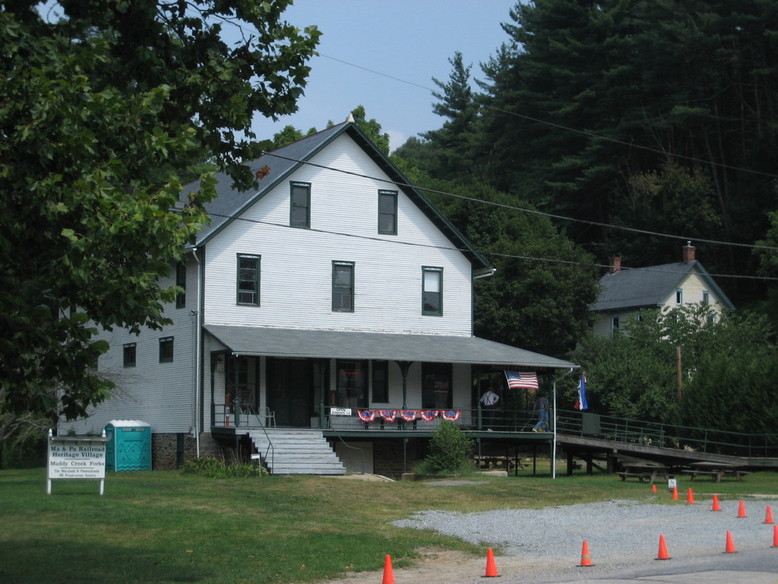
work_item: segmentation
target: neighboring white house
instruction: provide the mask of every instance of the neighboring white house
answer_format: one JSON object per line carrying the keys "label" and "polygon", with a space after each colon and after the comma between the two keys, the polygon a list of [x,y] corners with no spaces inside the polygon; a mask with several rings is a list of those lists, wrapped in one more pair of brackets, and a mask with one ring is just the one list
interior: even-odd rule
{"label": "neighboring white house", "polygon": [[[261,177],[258,191],[234,191],[227,176],[219,176],[218,197],[206,207],[213,221],[192,244],[186,265],[178,266],[170,280],[186,290],[165,312],[174,322],[162,331],[144,330],[138,337],[120,329],[105,335],[111,346],[98,368],[117,381],[118,390],[85,420],[62,426],[59,431],[97,432],[113,419],[133,419],[148,422],[152,428],[155,468],[169,467],[189,456],[213,451],[214,437],[234,445],[247,421],[263,427],[272,422],[279,428],[323,428],[333,437],[331,413],[350,413],[355,422],[358,409],[456,410],[462,423],[477,426],[474,412],[479,400],[474,375],[508,368],[530,370],[547,375],[574,367],[571,363],[472,336],[473,280],[493,274],[492,266],[352,123],[347,121],[263,156],[250,166]],[[383,469],[381,457],[396,461],[408,454],[400,448],[402,432],[395,432],[393,446],[364,439],[351,441],[360,450],[363,470]]]}
{"label": "neighboring white house", "polygon": [[710,307],[711,314],[718,315],[724,310],[734,310],[734,305],[696,258],[695,247],[688,243],[682,248],[682,262],[640,268],[622,269],[620,256],[614,256],[609,272],[600,279],[600,292],[596,302],[591,307],[596,316],[593,332],[599,336],[609,338],[629,319],[634,319],[641,309],[665,309],[694,304],[702,304]]}

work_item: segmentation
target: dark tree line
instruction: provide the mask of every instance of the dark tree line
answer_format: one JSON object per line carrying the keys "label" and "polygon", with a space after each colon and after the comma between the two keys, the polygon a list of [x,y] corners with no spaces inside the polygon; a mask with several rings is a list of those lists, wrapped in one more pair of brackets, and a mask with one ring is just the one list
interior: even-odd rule
{"label": "dark tree line", "polygon": [[[764,237],[770,225],[767,212],[775,209],[778,160],[776,115],[778,106],[778,4],[769,0],[626,0],[598,2],[578,0],[540,0],[530,3],[518,3],[503,26],[508,38],[481,68],[483,78],[474,92],[471,68],[459,53],[452,58],[452,74],[446,82],[436,81],[440,90],[434,110],[445,119],[442,127],[406,144],[396,155],[410,159],[433,178],[481,182],[541,210],[581,220],[679,236],[675,238],[624,231],[584,222],[556,223],[559,229],[603,264],[612,253],[622,253],[626,265],[641,266],[677,261],[681,239],[695,240],[702,261],[711,273],[755,275],[758,261],[750,248],[704,243],[711,240],[752,244]],[[764,281],[732,278],[721,282],[735,303],[740,307],[765,299],[768,287]]]}

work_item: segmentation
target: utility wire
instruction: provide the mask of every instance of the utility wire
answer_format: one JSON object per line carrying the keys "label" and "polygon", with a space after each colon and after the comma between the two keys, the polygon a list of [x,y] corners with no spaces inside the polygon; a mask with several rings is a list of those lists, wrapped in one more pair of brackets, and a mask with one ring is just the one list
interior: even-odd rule
{"label": "utility wire", "polygon": [[[728,164],[665,151],[654,147],[610,137],[587,130],[582,130],[547,120],[507,110],[473,100],[473,104],[480,109],[486,109],[557,129],[637,149],[661,155],[697,163],[707,166],[713,166],[728,170],[732,170],[772,178],[778,178],[778,174],[752,169],[740,167]],[[404,84],[422,89],[434,95],[437,89],[391,75],[335,57],[318,53],[321,56],[336,62],[396,81]]]}
{"label": "utility wire", "polygon": [[449,197],[535,215],[618,230],[679,240],[764,250],[778,251],[778,247],[707,239],[685,235],[676,235],[635,228],[576,218],[490,201],[469,196],[456,194],[444,191],[373,176],[290,157],[272,152],[263,152],[263,154],[292,162],[309,165],[313,167],[376,181],[388,183],[401,187],[405,187]]}
{"label": "utility wire", "polygon": [[[342,237],[408,246],[446,251],[455,251],[466,254],[469,250],[452,246],[445,246],[372,236],[314,228],[309,228],[305,231]],[[558,264],[584,266],[592,266],[602,268],[612,268],[606,264],[590,264],[574,260],[569,260],[490,252],[480,251],[483,255],[508,259],[513,259]],[[208,213],[212,216],[248,222],[249,223],[285,229],[300,230],[287,224],[248,218],[241,216],[234,216],[216,213]],[[778,277],[769,277],[732,274],[708,274],[712,277],[746,279],[770,281],[778,281]],[[661,273],[678,273],[678,270],[662,269],[656,267],[644,268],[633,268],[622,266],[621,270],[625,271],[637,269]]]}

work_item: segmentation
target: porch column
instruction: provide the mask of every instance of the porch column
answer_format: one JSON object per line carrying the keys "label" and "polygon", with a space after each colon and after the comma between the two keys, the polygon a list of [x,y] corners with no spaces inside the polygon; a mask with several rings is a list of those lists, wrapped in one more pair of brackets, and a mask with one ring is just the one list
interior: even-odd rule
{"label": "porch column", "polygon": [[400,368],[402,377],[402,386],[403,390],[402,409],[407,409],[407,378],[409,369],[413,362],[407,361],[396,361],[396,362]]}

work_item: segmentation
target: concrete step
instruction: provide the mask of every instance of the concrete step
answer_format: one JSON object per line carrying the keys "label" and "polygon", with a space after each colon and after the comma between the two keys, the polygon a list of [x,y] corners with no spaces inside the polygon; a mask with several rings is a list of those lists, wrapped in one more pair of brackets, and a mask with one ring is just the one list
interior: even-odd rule
{"label": "concrete step", "polygon": [[325,475],[343,475],[346,471],[342,463],[332,449],[320,430],[308,430],[267,428],[266,431],[258,430],[250,430],[245,432],[250,436],[256,452],[261,458],[272,474]]}

